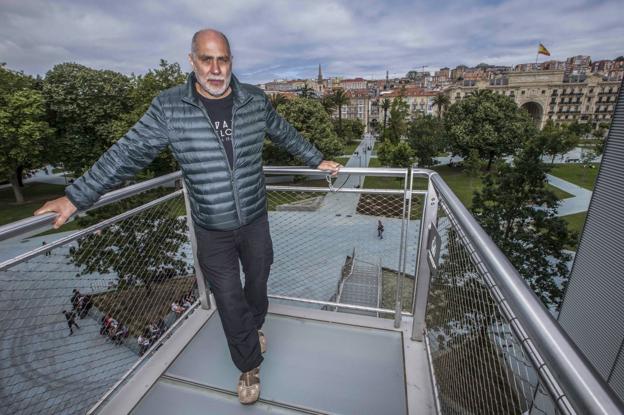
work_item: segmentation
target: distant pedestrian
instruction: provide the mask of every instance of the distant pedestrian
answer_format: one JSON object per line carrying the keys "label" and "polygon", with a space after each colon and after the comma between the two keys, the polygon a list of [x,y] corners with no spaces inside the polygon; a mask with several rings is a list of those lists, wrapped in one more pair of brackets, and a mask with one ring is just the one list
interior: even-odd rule
{"label": "distant pedestrian", "polygon": [[[46,256],[50,256],[51,255],[50,251],[46,251],[44,255]],[[42,241],[42,246],[45,246],[47,243],[44,241]]]}
{"label": "distant pedestrian", "polygon": [[65,310],[63,310],[63,314],[65,315],[70,332],[69,336],[73,335],[73,330],[72,326],[76,326],[76,328],[80,329],[79,325],[75,322],[75,313],[73,312],[68,312]]}
{"label": "distant pedestrian", "polygon": [[73,289],[72,293],[73,293],[71,298],[70,300],[72,305],[72,309],[75,310],[78,308],[80,300],[81,294],[78,289]]}
{"label": "distant pedestrian", "polygon": [[381,221],[379,219],[377,228],[378,234],[379,239],[383,239],[384,226],[383,225]]}

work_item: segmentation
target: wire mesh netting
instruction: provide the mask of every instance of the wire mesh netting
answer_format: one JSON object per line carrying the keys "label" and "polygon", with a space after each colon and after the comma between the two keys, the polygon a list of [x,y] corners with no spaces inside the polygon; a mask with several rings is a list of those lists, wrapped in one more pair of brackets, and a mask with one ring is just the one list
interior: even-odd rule
{"label": "wire mesh netting", "polygon": [[[62,244],[52,243],[38,250],[48,250],[0,271],[0,386],[0,414],[63,414],[84,413],[155,343],[186,309],[193,308],[197,294],[183,198],[179,191],[152,202],[152,206],[126,218]],[[101,209],[83,219],[94,223],[118,213],[119,205]]]}
{"label": "wire mesh netting", "polygon": [[[338,185],[331,190],[323,182],[315,183],[317,191],[299,191],[296,184],[287,190],[282,186],[269,186],[268,196],[269,216],[275,256],[269,280],[269,294],[321,301],[339,302],[345,304],[394,309],[394,295],[385,297],[393,300],[384,302],[383,292],[391,285],[394,290],[400,270],[400,256],[404,243],[407,248],[402,252],[410,252],[406,259],[407,278],[413,279],[415,264],[421,206],[417,198],[412,204],[412,214],[409,221],[404,219],[409,213],[405,196],[402,190],[391,193],[377,193],[369,189],[360,189],[356,192],[344,192]],[[390,178],[395,186],[403,188],[402,178]],[[339,311],[362,313],[366,312],[339,308]],[[413,289],[413,284],[404,284],[408,288]],[[309,181],[301,186],[310,187]],[[413,291],[405,295],[411,298]]]}
{"label": "wire mesh netting", "polygon": [[491,279],[479,261],[477,255],[442,199],[438,213],[437,229],[441,244],[439,266],[431,281],[426,319],[427,329],[426,335],[430,350],[441,414],[550,414],[559,413],[552,398],[541,381],[535,366],[523,344],[524,338],[519,338],[510,326],[510,316],[505,315],[493,293]]}

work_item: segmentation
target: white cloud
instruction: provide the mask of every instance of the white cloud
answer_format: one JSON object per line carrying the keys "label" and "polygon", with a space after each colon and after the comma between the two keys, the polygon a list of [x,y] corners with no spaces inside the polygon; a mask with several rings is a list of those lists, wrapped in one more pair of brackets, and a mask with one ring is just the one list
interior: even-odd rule
{"label": "white cloud", "polygon": [[186,57],[192,33],[201,27],[217,27],[230,37],[235,57],[235,70],[247,81],[257,82],[275,77],[314,77],[320,62],[326,75],[363,76],[383,76],[386,69],[398,75],[423,64],[433,69],[443,66],[472,65],[482,62],[510,65],[534,60],[538,41],[544,42],[556,60],[579,54],[590,54],[594,59],[609,58],[624,54],[621,41],[624,37],[622,1],[594,1],[570,0],[565,2],[460,0],[436,4],[432,2],[385,2],[381,0],[343,1],[333,0],[321,2],[280,0],[269,2],[257,0],[227,1],[185,0],[174,2],[144,0],[103,2],[58,0],[54,2],[9,0],[0,4],[0,61],[5,61],[11,68],[42,74],[58,63],[72,61],[95,67],[139,73],[156,66],[160,58],[180,62],[187,70]]}

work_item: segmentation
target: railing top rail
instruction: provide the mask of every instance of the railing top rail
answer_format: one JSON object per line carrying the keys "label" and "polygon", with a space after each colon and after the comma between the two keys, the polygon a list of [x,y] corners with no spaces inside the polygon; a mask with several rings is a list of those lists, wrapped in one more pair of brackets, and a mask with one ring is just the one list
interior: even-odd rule
{"label": "railing top rail", "polygon": [[[404,177],[408,170],[407,168],[386,168],[368,167],[364,168],[356,167],[344,167],[340,169],[340,174],[366,175],[398,177]],[[321,174],[327,174],[326,171],[304,167],[282,166],[264,166],[263,170],[265,174],[300,175],[312,175],[317,176]]]}
{"label": "railing top rail", "polygon": [[[143,192],[160,186],[181,178],[182,174],[180,170],[172,173],[142,182],[131,185],[105,194],[89,210],[95,209],[133,196]],[[40,215],[27,218],[4,225],[0,226],[0,241],[32,232],[37,231],[42,232],[52,227],[52,222],[56,215],[51,213]],[[408,170],[404,168],[341,168],[341,174],[345,174],[362,175],[366,174],[378,176],[395,177],[404,177]],[[312,175],[327,174],[325,171],[306,167],[280,166],[265,166],[263,169],[265,174],[300,175],[304,175],[308,176]]]}
{"label": "railing top rail", "polygon": [[[98,208],[130,197],[151,189],[181,178],[181,171],[175,172],[109,192],[102,196],[89,210]],[[0,226],[0,241],[35,231],[43,231],[52,227],[52,221],[57,216],[53,212],[41,215],[27,218],[4,225]]]}
{"label": "railing top rail", "polygon": [[567,334],[543,305],[508,259],[485,232],[437,172],[429,176],[438,193],[470,241],[486,268],[493,278],[515,316],[532,339],[535,346],[550,369],[579,413],[596,414],[624,414],[624,405],[584,356]]}

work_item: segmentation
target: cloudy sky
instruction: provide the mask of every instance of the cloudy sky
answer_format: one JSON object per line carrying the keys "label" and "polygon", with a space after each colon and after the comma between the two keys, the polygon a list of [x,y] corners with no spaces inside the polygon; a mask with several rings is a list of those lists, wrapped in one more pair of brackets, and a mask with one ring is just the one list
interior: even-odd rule
{"label": "cloudy sky", "polygon": [[157,66],[160,58],[180,63],[185,71],[189,70],[186,56],[193,31],[203,27],[214,27],[226,33],[232,43],[235,71],[242,80],[255,83],[282,78],[315,77],[320,62],[325,76],[344,76],[383,77],[386,70],[398,75],[425,65],[430,70],[461,64],[474,65],[483,62],[508,65],[534,61],[537,45],[542,41],[551,52],[551,58],[562,60],[572,55],[589,54],[594,59],[611,59],[624,54],[624,0],[591,1],[573,0],[558,1],[528,0],[505,1],[499,0],[395,1],[359,0],[338,1],[278,0],[175,0],[74,1],[70,0],[0,0],[0,62],[6,62],[8,67],[32,74],[43,74],[57,63],[73,61],[92,67],[139,74]]}

